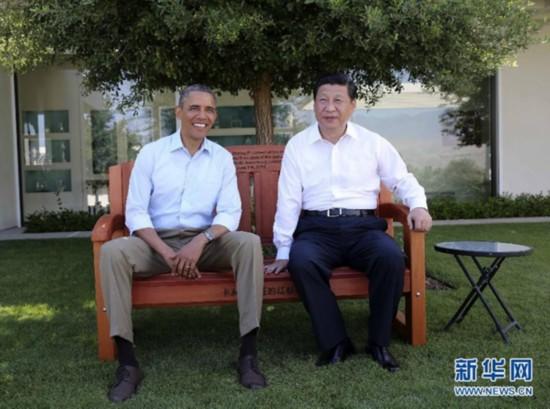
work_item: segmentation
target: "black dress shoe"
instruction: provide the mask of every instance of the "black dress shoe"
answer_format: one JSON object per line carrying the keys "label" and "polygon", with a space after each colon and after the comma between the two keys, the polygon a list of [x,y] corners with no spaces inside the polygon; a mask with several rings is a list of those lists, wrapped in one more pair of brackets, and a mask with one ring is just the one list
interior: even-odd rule
{"label": "black dress shoe", "polygon": [[135,394],[144,376],[142,371],[136,367],[125,365],[127,366],[119,366],[116,372],[116,378],[108,393],[109,400],[113,402],[121,402],[127,400]]}
{"label": "black dress shoe", "polygon": [[249,389],[261,389],[267,387],[267,382],[265,377],[259,369],[256,356],[252,355],[247,355],[239,358],[238,365],[239,383],[243,386]]}
{"label": "black dress shoe", "polygon": [[353,344],[349,339],[346,339],[329,350],[322,353],[319,357],[316,363],[316,366],[322,366],[336,363],[345,361],[349,356],[355,353],[355,348]]}
{"label": "black dress shoe", "polygon": [[387,347],[380,346],[374,345],[368,345],[365,349],[367,353],[371,355],[374,361],[375,361],[383,368],[390,372],[394,372],[399,371],[400,367],[398,363],[394,358],[389,351]]}

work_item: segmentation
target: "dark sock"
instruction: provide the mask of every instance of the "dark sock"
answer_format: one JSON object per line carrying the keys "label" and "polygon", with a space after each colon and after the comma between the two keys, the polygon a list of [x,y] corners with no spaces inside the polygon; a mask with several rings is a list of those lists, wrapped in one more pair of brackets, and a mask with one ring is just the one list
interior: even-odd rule
{"label": "dark sock", "polygon": [[117,347],[118,357],[119,362],[120,366],[127,366],[140,367],[136,359],[133,344],[129,341],[121,337],[115,336],[114,339]]}
{"label": "dark sock", "polygon": [[257,355],[256,342],[256,336],[259,328],[256,328],[251,331],[243,336],[241,337],[240,358],[247,355],[251,355],[255,356]]}

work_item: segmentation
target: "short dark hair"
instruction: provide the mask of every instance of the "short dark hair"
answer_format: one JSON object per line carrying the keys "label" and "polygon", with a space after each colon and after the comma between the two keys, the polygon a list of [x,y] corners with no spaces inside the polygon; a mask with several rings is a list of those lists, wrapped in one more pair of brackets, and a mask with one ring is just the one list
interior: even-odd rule
{"label": "short dark hair", "polygon": [[189,97],[190,93],[198,91],[199,92],[204,92],[209,94],[213,97],[215,104],[217,101],[217,99],[215,94],[212,90],[211,88],[206,85],[202,84],[193,84],[186,87],[182,90],[180,91],[178,103],[179,106],[182,106],[186,98]]}
{"label": "short dark hair", "polygon": [[347,86],[348,94],[351,100],[355,100],[357,97],[357,87],[350,76],[344,73],[334,73],[322,76],[316,83],[314,88],[314,92],[313,94],[315,99],[318,91],[321,86],[326,84],[335,85],[343,85]]}

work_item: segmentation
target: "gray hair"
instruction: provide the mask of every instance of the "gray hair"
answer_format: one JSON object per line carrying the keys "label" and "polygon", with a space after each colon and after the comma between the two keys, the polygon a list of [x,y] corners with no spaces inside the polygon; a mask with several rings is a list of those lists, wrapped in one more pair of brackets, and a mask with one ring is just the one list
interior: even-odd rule
{"label": "gray hair", "polygon": [[182,106],[186,98],[188,98],[191,92],[204,92],[209,94],[213,97],[215,104],[217,101],[217,99],[215,94],[212,90],[211,88],[206,85],[202,84],[193,84],[186,87],[182,90],[180,92],[178,104],[180,106]]}

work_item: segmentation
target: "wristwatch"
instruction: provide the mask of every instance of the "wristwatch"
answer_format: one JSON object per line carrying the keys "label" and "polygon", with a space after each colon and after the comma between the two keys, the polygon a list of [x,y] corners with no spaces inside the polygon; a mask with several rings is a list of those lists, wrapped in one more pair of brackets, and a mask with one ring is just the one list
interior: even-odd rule
{"label": "wristwatch", "polygon": [[202,232],[207,239],[209,243],[210,242],[215,239],[214,238],[214,237],[208,228]]}

